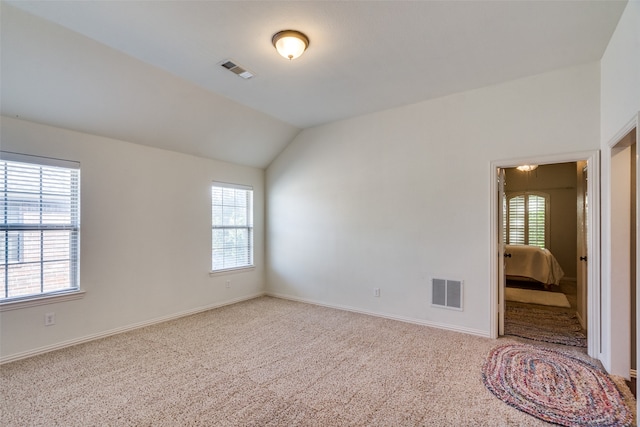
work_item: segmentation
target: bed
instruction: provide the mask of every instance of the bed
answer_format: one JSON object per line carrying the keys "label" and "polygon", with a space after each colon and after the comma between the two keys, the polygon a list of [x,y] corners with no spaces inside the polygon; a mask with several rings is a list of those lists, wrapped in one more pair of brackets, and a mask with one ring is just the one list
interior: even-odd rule
{"label": "bed", "polygon": [[505,273],[508,279],[531,279],[540,282],[546,286],[551,285],[559,285],[560,279],[564,276],[564,272],[554,256],[549,250],[534,246],[522,245],[506,245],[505,250]]}

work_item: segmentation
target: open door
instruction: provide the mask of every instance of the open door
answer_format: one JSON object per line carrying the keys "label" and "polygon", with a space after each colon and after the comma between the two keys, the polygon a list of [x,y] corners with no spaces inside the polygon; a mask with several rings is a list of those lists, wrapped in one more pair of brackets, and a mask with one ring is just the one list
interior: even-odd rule
{"label": "open door", "polygon": [[577,301],[576,314],[583,328],[587,330],[587,291],[588,285],[587,281],[588,273],[588,264],[589,258],[587,240],[587,228],[588,220],[587,216],[588,208],[588,170],[586,161],[578,161],[576,169],[577,175],[577,253],[578,257],[576,269]]}
{"label": "open door", "polygon": [[499,329],[498,333],[500,336],[504,335],[505,305],[505,288],[506,284],[505,261],[505,248],[504,231],[506,204],[505,187],[505,169],[499,167],[497,170],[498,178],[498,217],[498,254],[497,265],[498,273],[498,321]]}

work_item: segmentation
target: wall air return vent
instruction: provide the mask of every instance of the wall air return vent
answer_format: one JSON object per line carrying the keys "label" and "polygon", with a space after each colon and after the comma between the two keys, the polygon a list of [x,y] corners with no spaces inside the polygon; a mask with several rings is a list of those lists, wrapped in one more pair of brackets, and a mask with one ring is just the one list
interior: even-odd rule
{"label": "wall air return vent", "polygon": [[239,76],[245,79],[249,79],[253,77],[254,75],[250,72],[249,71],[230,60],[226,60],[219,64],[223,67],[234,73]]}
{"label": "wall air return vent", "polygon": [[462,311],[463,309],[462,303],[463,301],[463,281],[461,280],[442,279],[438,278],[432,278],[432,293],[431,306],[452,309]]}

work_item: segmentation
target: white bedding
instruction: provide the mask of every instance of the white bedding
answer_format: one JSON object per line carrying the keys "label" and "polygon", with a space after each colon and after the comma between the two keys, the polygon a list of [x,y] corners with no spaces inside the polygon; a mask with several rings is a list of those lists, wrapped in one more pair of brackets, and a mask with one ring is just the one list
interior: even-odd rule
{"label": "white bedding", "polygon": [[[516,276],[530,278],[535,280],[544,284],[550,284],[559,285],[560,279],[564,276],[564,272],[554,256],[549,250],[540,248],[535,246],[521,245],[506,245],[505,250],[506,257],[505,270],[506,276]],[[508,254],[512,255],[509,258]]]}

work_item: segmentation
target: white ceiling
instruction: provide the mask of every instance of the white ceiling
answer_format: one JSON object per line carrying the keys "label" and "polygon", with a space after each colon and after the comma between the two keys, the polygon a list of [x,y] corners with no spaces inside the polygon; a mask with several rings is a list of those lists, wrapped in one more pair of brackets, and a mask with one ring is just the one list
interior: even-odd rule
{"label": "white ceiling", "polygon": [[[1,113],[58,126],[263,168],[292,140],[300,129],[600,59],[627,1],[304,1],[292,2],[254,1],[31,1],[2,1],[2,90]],[[297,29],[307,34],[311,46],[301,58],[290,62],[276,54],[271,44],[271,35],[282,29]],[[246,81],[218,65],[229,57],[256,75]]]}

